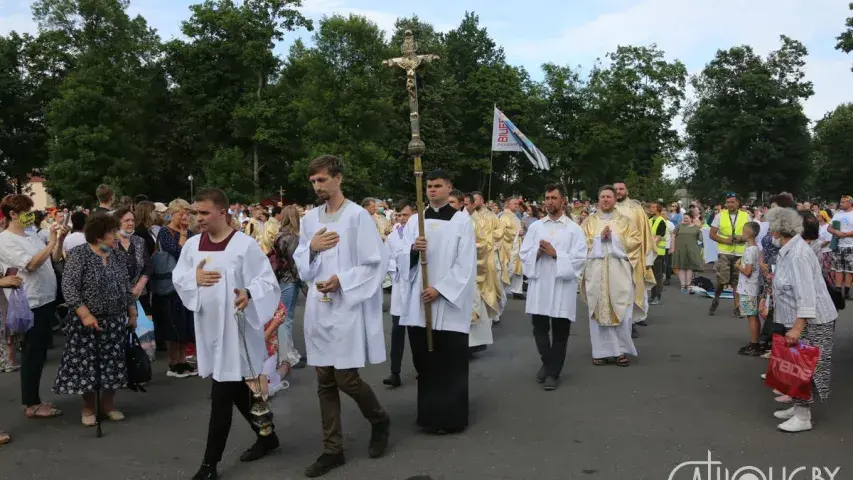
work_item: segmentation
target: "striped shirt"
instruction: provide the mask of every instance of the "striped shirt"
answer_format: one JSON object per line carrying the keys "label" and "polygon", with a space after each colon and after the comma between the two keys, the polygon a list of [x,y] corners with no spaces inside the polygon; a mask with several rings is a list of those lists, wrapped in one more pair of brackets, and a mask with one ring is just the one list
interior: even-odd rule
{"label": "striped shirt", "polygon": [[774,295],[775,321],[789,327],[793,326],[797,318],[806,319],[809,324],[824,324],[834,321],[838,315],[823,278],[820,265],[810,245],[805,242],[799,234],[781,248],[778,255],[773,283]]}

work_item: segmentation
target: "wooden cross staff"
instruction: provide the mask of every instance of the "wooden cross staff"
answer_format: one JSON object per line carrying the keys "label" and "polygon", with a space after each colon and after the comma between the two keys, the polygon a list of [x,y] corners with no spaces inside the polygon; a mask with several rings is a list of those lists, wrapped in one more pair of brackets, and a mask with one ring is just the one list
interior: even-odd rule
{"label": "wooden cross staff", "polygon": [[[425,145],[420,136],[416,78],[416,70],[423,64],[440,58],[436,55],[417,55],[417,47],[411,30],[406,30],[402,50],[403,56],[384,61],[383,64],[390,67],[399,67],[406,71],[406,86],[409,96],[411,132],[411,139],[408,145],[408,152],[413,158],[416,189],[416,199],[418,211],[418,228],[420,237],[425,237],[424,218],[422,155],[425,151]],[[425,303],[424,308],[428,350],[433,352],[433,343],[431,309],[431,303]],[[429,288],[426,252],[420,252],[420,258],[423,286],[423,292]]]}

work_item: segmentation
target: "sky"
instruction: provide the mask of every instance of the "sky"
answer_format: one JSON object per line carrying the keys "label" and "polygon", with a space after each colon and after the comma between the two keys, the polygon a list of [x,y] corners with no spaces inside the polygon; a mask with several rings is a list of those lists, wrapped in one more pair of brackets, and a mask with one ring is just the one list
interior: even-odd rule
{"label": "sky", "polygon": [[[316,21],[335,13],[365,15],[387,32],[392,30],[396,18],[415,14],[443,32],[455,28],[467,10],[476,12],[494,40],[505,49],[508,63],[525,67],[534,79],[542,79],[541,64],[548,62],[581,67],[587,70],[596,60],[620,45],[644,45],[655,43],[669,58],[682,60],[691,74],[698,73],[718,50],[744,44],[750,45],[762,56],[780,46],[779,35],[784,34],[803,42],[809,51],[806,68],[807,79],[814,83],[815,95],[805,102],[805,112],[814,122],[842,102],[853,102],[853,55],[846,55],[834,49],[836,38],[844,28],[845,18],[852,15],[845,0],[526,0],[522,2],[506,0],[434,0],[427,2],[380,0],[303,0],[303,14]],[[180,21],[188,17],[188,6],[201,0],[131,0],[131,14],[142,14],[165,40],[179,35]],[[31,0],[0,0],[0,35],[12,30],[36,32],[31,16]],[[290,36],[310,39],[310,32],[298,31]]]}

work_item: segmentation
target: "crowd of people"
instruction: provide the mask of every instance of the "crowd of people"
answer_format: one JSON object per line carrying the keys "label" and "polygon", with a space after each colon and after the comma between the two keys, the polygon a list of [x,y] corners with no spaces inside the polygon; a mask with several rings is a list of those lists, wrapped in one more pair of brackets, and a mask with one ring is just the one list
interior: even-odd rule
{"label": "crowd of people", "polygon": [[[734,316],[747,318],[749,343],[738,351],[741,355],[769,357],[772,334],[782,334],[790,345],[802,341],[822,349],[813,379],[818,398],[828,398],[835,318],[853,280],[853,203],[847,195],[838,204],[799,202],[782,192],[765,205],[744,206],[733,192],[717,207],[631,200],[625,181],[600,187],[593,201],[568,198],[561,184],[548,185],[537,202],[513,197],[491,202],[480,193],[455,190],[450,175],[439,169],[426,176],[427,207],[421,211],[409,200],[347,199],[342,190],[343,160],[325,155],[311,161],[307,176],[319,200],[319,205],[244,205],[230,202],[222,190],[203,190],[192,201],[150,202],[144,195],[116,200],[112,188],[102,184],[96,192],[99,204],[95,209],[34,211],[31,197],[9,194],[0,205],[1,319],[31,316],[31,326],[25,332],[6,332],[0,321],[0,372],[20,372],[22,405],[28,418],[51,418],[64,413],[40,397],[42,373],[56,324],[60,322],[65,340],[53,392],[81,396],[81,424],[92,427],[102,420],[124,421],[114,395],[128,384],[124,351],[140,314],[153,319],[156,348],[165,352],[168,377],[213,377],[207,447],[196,480],[215,479],[230,429],[232,405],[237,407],[259,438],[240,460],[256,461],[279,446],[270,414],[261,415],[268,397],[286,388],[289,371],[310,365],[316,369],[324,452],[305,472],[307,477],[319,477],[344,464],[339,390],[353,398],[372,427],[367,453],[374,458],[383,455],[389,440],[391,419],[357,369],[386,361],[383,310],[391,314],[390,372],[383,384],[398,388],[407,336],[417,377],[417,424],[433,434],[459,433],[468,427],[468,361],[494,342],[492,332],[513,299],[524,302],[540,361],[533,378],[548,392],[558,389],[579,295],[587,305],[593,366],[629,366],[638,353],[633,341],[647,322],[651,306],[664,304],[664,287],[675,273],[682,293],[695,293],[706,264],[704,250],[716,246],[715,279],[700,289],[713,298],[708,315],[717,315],[722,300],[731,296]],[[795,399],[777,392],[779,429],[793,433],[811,429],[811,399]],[[302,316],[306,354],[294,346],[293,331],[300,291],[306,299]],[[101,392],[102,419],[96,415],[95,391]],[[0,445],[11,439],[0,432]],[[383,290],[391,294],[385,306]]]}

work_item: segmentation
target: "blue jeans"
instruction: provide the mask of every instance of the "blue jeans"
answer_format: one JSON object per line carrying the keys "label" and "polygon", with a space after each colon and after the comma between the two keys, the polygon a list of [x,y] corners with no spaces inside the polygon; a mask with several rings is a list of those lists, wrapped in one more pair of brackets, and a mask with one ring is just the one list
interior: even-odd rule
{"label": "blue jeans", "polygon": [[[289,283],[285,282],[280,282],[281,296],[281,301],[284,305],[287,311],[285,320],[281,328],[284,328],[288,338],[292,338],[292,333],[293,323],[295,316],[295,311],[298,295],[300,291],[300,282],[294,282]],[[280,338],[283,335],[279,334]]]}

